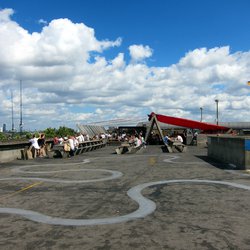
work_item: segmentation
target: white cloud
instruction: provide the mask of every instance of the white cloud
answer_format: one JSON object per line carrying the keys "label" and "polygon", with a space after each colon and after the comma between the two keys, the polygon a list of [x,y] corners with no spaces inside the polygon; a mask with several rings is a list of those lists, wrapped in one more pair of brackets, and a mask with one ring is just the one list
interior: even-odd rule
{"label": "white cloud", "polygon": [[3,9],[1,10],[0,8],[0,22],[9,22],[10,20],[11,15],[15,14],[14,13],[14,10],[9,8],[5,8],[7,9]]}
{"label": "white cloud", "polygon": [[142,61],[146,58],[148,58],[152,56],[153,52],[153,51],[149,46],[137,45],[131,45],[130,47],[129,45],[129,50],[132,61],[138,62],[136,61]]}
{"label": "white cloud", "polygon": [[39,18],[38,23],[43,25],[47,25],[49,23],[47,21],[43,19],[40,19]]}
{"label": "white cloud", "polygon": [[74,127],[76,123],[121,118],[125,119],[143,117],[147,118],[147,113],[153,112],[199,120],[200,107],[203,107],[203,114],[204,120],[213,122],[215,118],[215,98],[219,98],[220,116],[225,121],[248,121],[250,104],[249,87],[246,83],[250,78],[250,51],[231,53],[229,47],[203,48],[190,51],[175,64],[164,67],[149,67],[144,60],[152,56],[153,51],[149,46],[139,45],[133,45],[129,46],[131,62],[125,62],[125,52],[120,52],[112,59],[105,57],[104,50],[121,45],[122,40],[118,37],[115,41],[103,40],[98,40],[93,29],[82,23],[74,23],[68,19],[57,19],[44,26],[41,32],[30,33],[17,23],[11,20],[11,15],[15,12],[10,9],[0,10],[0,37],[6,38],[0,40],[0,104],[2,108],[0,114],[4,123],[11,124],[11,108],[10,91],[13,90],[14,96],[14,109],[16,125],[19,115],[19,80],[23,81],[23,110],[25,129],[35,129],[65,125]]}
{"label": "white cloud", "polygon": [[194,50],[187,53],[184,58],[181,59],[179,65],[185,67],[201,68],[208,67],[214,65],[219,65],[230,62],[232,60],[233,62],[233,59],[230,54],[229,48],[230,47],[227,46],[223,47],[218,47],[210,49],[205,48],[197,49]]}

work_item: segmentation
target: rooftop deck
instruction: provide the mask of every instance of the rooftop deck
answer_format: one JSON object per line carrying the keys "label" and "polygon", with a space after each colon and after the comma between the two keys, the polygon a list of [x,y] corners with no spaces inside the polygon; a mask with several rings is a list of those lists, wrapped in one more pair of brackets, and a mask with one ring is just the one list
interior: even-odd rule
{"label": "rooftop deck", "polygon": [[225,166],[218,163],[209,161],[206,148],[198,147],[189,147],[185,153],[163,153],[160,146],[150,146],[136,154],[115,155],[115,146],[108,146],[95,151],[87,152],[69,159],[51,159],[39,158],[27,161],[19,160],[7,163],[2,163],[0,169],[0,216],[1,220],[0,235],[0,249],[137,249],[250,249],[249,235],[250,223],[250,174],[246,171],[227,171]]}

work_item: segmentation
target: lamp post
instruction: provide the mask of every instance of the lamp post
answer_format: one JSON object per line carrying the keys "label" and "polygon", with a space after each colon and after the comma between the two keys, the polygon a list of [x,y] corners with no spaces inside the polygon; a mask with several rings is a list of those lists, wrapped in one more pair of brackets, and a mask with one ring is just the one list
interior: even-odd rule
{"label": "lamp post", "polygon": [[215,100],[216,104],[216,122],[217,126],[219,122],[218,115],[218,106],[219,100],[217,99]]}
{"label": "lamp post", "polygon": [[200,120],[202,123],[202,113],[203,109],[204,108],[200,107],[200,118],[201,116]]}

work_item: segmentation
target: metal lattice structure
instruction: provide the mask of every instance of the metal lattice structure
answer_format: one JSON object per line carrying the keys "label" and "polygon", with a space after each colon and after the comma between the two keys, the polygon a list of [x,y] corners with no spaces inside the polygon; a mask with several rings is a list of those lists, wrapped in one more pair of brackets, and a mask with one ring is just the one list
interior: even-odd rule
{"label": "metal lattice structure", "polygon": [[90,138],[92,138],[97,135],[102,134],[106,134],[106,131],[104,127],[95,125],[91,125],[77,124],[77,126],[81,132],[82,133],[87,135],[88,134]]}

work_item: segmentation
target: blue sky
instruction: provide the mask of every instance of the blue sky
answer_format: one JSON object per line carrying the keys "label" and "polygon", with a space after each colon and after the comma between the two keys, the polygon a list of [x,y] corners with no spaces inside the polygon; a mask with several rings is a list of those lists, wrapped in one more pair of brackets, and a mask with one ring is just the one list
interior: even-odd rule
{"label": "blue sky", "polygon": [[[44,126],[39,123],[39,116],[33,115],[29,107],[36,108],[40,106],[48,126],[57,127],[63,122],[59,119],[54,119],[57,112],[65,124],[72,127],[76,122],[90,122],[120,118],[138,120],[143,119],[151,111],[198,120],[200,107],[204,107],[204,119],[214,123],[215,111],[214,98],[220,98],[221,119],[225,121],[246,121],[249,114],[249,89],[245,82],[249,79],[249,63],[250,20],[249,16],[250,0],[212,0],[208,1],[188,0],[128,0],[124,1],[106,0],[61,1],[1,0],[0,9],[5,10],[10,9],[14,12],[8,14],[9,22],[15,23],[16,27],[5,35],[12,37],[8,43],[2,42],[0,50],[4,51],[7,47],[18,54],[23,52],[19,59],[2,59],[1,65],[7,65],[5,72],[2,68],[2,86],[0,90],[2,96],[9,96],[10,89],[17,93],[18,78],[23,78],[24,90],[24,112],[27,130],[36,127],[41,130]],[[83,39],[80,48],[77,41],[75,50],[87,46],[83,51],[87,64],[77,64],[73,61],[65,61],[69,56],[68,47],[59,51],[55,58],[63,58],[64,68],[54,72],[56,64],[54,59],[48,62],[52,56],[40,59],[39,63],[32,59],[25,58],[25,49],[32,45],[33,54],[48,53],[42,43],[49,40],[45,28],[50,31],[50,46],[58,47],[60,33],[63,29],[57,21],[52,26],[54,20],[66,20],[71,21],[67,31],[71,37],[70,29],[79,24],[83,24],[94,32],[87,40]],[[7,109],[1,112],[2,122],[9,124],[10,104],[7,97],[3,105]],[[16,45],[15,41],[18,27],[27,32],[29,36],[23,36],[24,47]],[[60,77],[60,70],[65,71],[65,66],[78,69]],[[25,70],[19,65],[20,61],[32,63]],[[60,87],[60,91],[49,88],[55,81]],[[51,102],[56,107],[50,113],[45,106],[50,106]],[[80,93],[80,84],[79,79],[88,98]],[[33,37],[33,31],[39,34],[39,42]],[[97,43],[92,50],[91,43],[93,36]],[[33,101],[25,97],[35,92]],[[12,82],[11,87],[6,89],[6,82]],[[112,62],[116,57],[120,68]],[[32,66],[46,64],[42,69]],[[68,98],[64,103],[57,100]],[[93,84],[94,89],[86,88]],[[1,26],[7,25],[6,19]],[[53,39],[51,34],[58,34]],[[17,97],[14,104],[18,105]],[[104,40],[110,43],[104,45]],[[92,79],[91,84],[86,79]],[[74,117],[70,123],[69,117]],[[4,30],[0,35],[5,36]],[[11,70],[7,67],[11,64]],[[18,107],[16,111],[18,118]],[[71,46],[70,51],[74,50]]]}
{"label": "blue sky", "polygon": [[175,63],[187,52],[194,49],[204,47],[210,48],[220,46],[230,45],[231,51],[244,51],[249,49],[250,31],[249,33],[250,22],[249,13],[250,5],[250,1],[246,0],[212,0],[208,1],[194,0],[128,0],[124,1],[110,0],[65,0],[39,1],[25,0],[21,1],[15,0],[2,0],[0,4],[1,8],[10,7],[14,9],[16,13],[13,18],[23,27],[31,32],[41,30],[42,25],[37,22],[40,18],[49,22],[54,19],[61,18],[68,18],[77,24],[82,22],[88,26],[94,28],[98,39],[115,39],[118,37],[123,37],[123,45],[116,50],[122,51],[131,44],[146,44],[154,49],[154,55],[150,64],[164,66]]}

